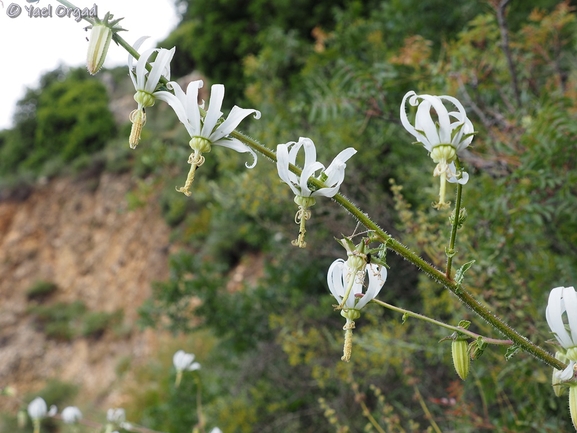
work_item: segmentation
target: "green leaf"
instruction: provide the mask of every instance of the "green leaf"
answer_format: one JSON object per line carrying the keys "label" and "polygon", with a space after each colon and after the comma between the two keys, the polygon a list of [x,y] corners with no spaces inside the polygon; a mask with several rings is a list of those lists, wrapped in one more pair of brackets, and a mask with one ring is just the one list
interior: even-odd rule
{"label": "green leaf", "polygon": [[465,272],[471,268],[471,266],[475,263],[475,259],[470,261],[462,265],[457,271],[455,276],[455,280],[459,285],[463,282]]}

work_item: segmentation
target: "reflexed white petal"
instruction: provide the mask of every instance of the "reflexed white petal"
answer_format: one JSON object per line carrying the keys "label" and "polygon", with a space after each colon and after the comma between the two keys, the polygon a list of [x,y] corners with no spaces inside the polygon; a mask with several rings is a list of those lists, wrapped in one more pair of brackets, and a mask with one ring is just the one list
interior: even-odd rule
{"label": "reflexed white petal", "polygon": [[550,328],[555,335],[560,344],[565,348],[574,346],[571,336],[565,328],[562,315],[565,311],[565,305],[563,301],[563,295],[564,287],[556,287],[550,293],[548,303],[546,310],[546,319]]}
{"label": "reflexed white petal", "polygon": [[216,84],[211,86],[211,92],[210,96],[209,105],[204,119],[204,123],[202,129],[201,136],[208,138],[213,134],[214,128],[222,115],[221,109],[224,97],[225,90],[224,85],[220,84]]}
{"label": "reflexed white petal", "polygon": [[313,161],[315,162],[310,163],[304,167],[300,176],[299,186],[301,191],[300,195],[304,197],[310,197],[312,193],[308,185],[308,179],[314,175],[316,171],[324,169],[324,165],[319,162]]}
{"label": "reflexed white petal", "polygon": [[143,89],[149,93],[153,93],[158,85],[161,76],[165,76],[166,80],[170,80],[170,63],[173,57],[175,50],[174,46],[171,50],[163,49],[157,49],[157,56],[155,60],[152,64],[152,68],[146,80],[145,89]]}
{"label": "reflexed white petal", "polygon": [[254,118],[258,120],[261,116],[260,111],[253,109],[244,109],[237,106],[234,106],[227,118],[210,136],[211,141],[215,142],[233,132],[244,119],[250,115],[254,113]]}
{"label": "reflexed white petal", "polygon": [[352,157],[357,152],[354,148],[350,147],[340,152],[329,166],[324,172],[327,177],[325,183],[328,185],[335,185],[335,183],[340,184],[344,178],[344,170],[346,166],[346,161]]}
{"label": "reflexed white petal", "polygon": [[156,98],[169,104],[174,111],[180,121],[185,127],[190,136],[192,137],[201,135],[201,122],[200,113],[198,105],[198,90],[203,84],[201,80],[191,82],[187,87],[186,95],[177,82],[169,82],[169,87],[173,89],[174,93],[166,91],[160,91],[155,93]]}
{"label": "reflexed white petal", "polygon": [[384,284],[386,280],[387,276],[387,271],[386,267],[382,266],[373,265],[369,265],[365,268],[368,275],[368,286],[366,292],[362,298],[358,301],[355,308],[361,309],[369,302],[377,296]]}
{"label": "reflexed white petal", "polygon": [[135,75],[136,79],[136,90],[145,90],[146,79],[146,75],[147,71],[146,68],[146,64],[149,58],[153,53],[158,50],[154,48],[151,48],[141,53],[136,65],[135,71],[130,73]]}
{"label": "reflexed white petal", "polygon": [[417,94],[413,91],[409,91],[403,98],[400,109],[400,114],[401,122],[403,126],[409,133],[415,137],[417,137],[417,132],[414,127],[409,121],[406,111],[406,103],[408,98],[411,105],[417,105],[415,104],[411,104],[410,99]]}
{"label": "reflexed white petal", "polygon": [[344,295],[345,291],[343,277],[343,270],[345,266],[345,261],[342,259],[336,259],[330,266],[327,275],[327,281],[329,289],[331,293],[340,304]]}
{"label": "reflexed white petal", "polygon": [[316,148],[312,140],[308,138],[304,137],[300,137],[298,142],[302,144],[305,155],[304,170],[310,165],[315,163],[317,159],[316,158]]}
{"label": "reflexed white petal", "polygon": [[293,173],[289,169],[289,164],[290,160],[289,155],[288,146],[284,144],[278,144],[277,147],[277,169],[279,176],[281,180],[288,184],[291,189],[295,195],[300,195],[299,189],[294,185],[298,183],[298,177]]}
{"label": "reflexed white petal", "polygon": [[[136,82],[134,74],[131,72],[133,68],[133,61],[136,59],[130,54],[128,54],[128,59],[127,63],[129,71],[129,75],[134,85],[135,89],[137,88],[137,82]],[[141,37],[134,43],[133,47],[137,52],[138,50],[142,44],[149,36],[144,36],[142,37]]]}

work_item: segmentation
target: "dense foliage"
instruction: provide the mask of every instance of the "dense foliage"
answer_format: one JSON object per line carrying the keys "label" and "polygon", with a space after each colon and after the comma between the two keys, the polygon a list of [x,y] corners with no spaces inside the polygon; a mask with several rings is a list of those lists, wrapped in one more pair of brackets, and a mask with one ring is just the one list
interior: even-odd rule
{"label": "dense foliage", "polygon": [[[242,90],[247,105],[262,110],[262,119],[249,125],[249,133],[270,147],[305,136],[314,139],[321,160],[327,163],[339,150],[352,145],[359,151],[347,164],[347,177],[341,190],[389,232],[440,268],[444,266],[449,214],[431,208],[438,185],[432,177],[433,163],[399,124],[399,105],[406,91],[456,95],[465,105],[477,131],[473,148],[462,157],[472,178],[463,191],[468,217],[459,235],[457,265],[476,260],[466,277],[468,287],[509,323],[542,346],[550,339],[544,313],[547,294],[553,286],[577,284],[577,76],[575,72],[576,15],[569,2],[540,1],[541,10],[524,2],[472,2],[412,1],[352,2],[302,2],[298,8],[291,2],[235,1],[187,2],[182,24],[164,43],[177,45],[176,70],[185,73],[197,66],[213,81],[221,81],[237,98]],[[453,371],[447,331],[369,305],[356,325],[352,362],[341,362],[343,323],[326,288],[326,270],[333,260],[346,254],[332,237],[353,234],[356,222],[329,200],[317,202],[308,226],[306,251],[289,245],[298,232],[290,190],[278,180],[275,167],[262,157],[255,169],[245,170],[243,156],[215,149],[198,172],[191,200],[174,193],[172,175],[184,176],[188,138],[181,125],[168,120],[169,112],[154,108],[132,169],[138,177],[152,176],[168,187],[159,200],[182,248],[170,261],[171,277],[153,287],[154,296],[141,308],[143,323],[193,335],[198,341],[193,349],[203,368],[176,390],[169,369],[155,364],[137,371],[139,386],[127,407],[129,418],[161,431],[187,431],[200,417],[191,411],[199,388],[202,392],[204,417],[225,432],[319,432],[374,431],[370,417],[387,432],[422,431],[456,431],[557,432],[571,429],[565,399],[557,399],[551,390],[550,369],[522,352],[506,360],[506,350],[492,347],[472,364],[471,376],[463,383]],[[474,331],[497,338],[501,337],[415,268],[388,253],[389,277],[379,299],[456,325],[461,319],[471,320]],[[51,132],[48,126],[66,125],[66,112],[43,111],[48,97],[64,102],[78,93],[82,80],[69,89],[58,80],[30,99],[37,116],[23,116],[14,131],[4,132],[2,152],[8,148],[10,134],[25,135],[34,127],[33,141]],[[80,137],[62,135],[71,128],[62,126],[59,145],[63,158],[75,157]],[[35,165],[43,153],[13,157],[23,164]],[[134,192],[133,200],[147,199],[146,190]]]}

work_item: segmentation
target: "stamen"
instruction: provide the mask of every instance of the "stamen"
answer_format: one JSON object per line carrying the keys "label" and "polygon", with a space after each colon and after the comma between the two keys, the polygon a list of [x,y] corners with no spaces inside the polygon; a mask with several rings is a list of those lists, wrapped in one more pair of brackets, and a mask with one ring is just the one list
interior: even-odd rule
{"label": "stamen", "polygon": [[184,186],[179,188],[177,186],[176,190],[184,194],[188,197],[190,197],[191,193],[190,189],[194,180],[196,169],[202,165],[205,161],[205,158],[199,153],[193,152],[189,157],[188,162],[191,166]]}
{"label": "stamen", "polygon": [[300,204],[298,210],[295,216],[295,223],[300,224],[299,233],[299,237],[295,240],[291,241],[291,244],[299,247],[300,248],[306,248],[306,243],[304,240],[306,231],[305,224],[306,220],[309,220],[311,216],[311,211],[307,208],[301,205]]}
{"label": "stamen", "polygon": [[146,122],[146,113],[144,108],[140,109],[133,110],[130,114],[129,118],[132,124],[131,132],[129,138],[129,144],[132,149],[135,149],[138,145],[141,138],[141,133],[144,126]]}
{"label": "stamen", "polygon": [[351,320],[347,319],[347,321],[343,328],[345,331],[345,335],[343,351],[343,355],[341,358],[342,361],[349,362],[352,354],[352,347],[353,331],[352,331],[355,327],[355,322]]}

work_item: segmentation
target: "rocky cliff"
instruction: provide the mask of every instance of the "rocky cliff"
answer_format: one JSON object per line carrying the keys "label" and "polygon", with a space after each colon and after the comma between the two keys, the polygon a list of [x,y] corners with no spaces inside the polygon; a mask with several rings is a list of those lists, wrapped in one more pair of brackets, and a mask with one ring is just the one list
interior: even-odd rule
{"label": "rocky cliff", "polygon": [[[144,332],[136,327],[137,309],[150,294],[151,281],[166,279],[168,273],[169,229],[162,219],[158,205],[152,199],[143,207],[129,209],[126,197],[132,183],[128,175],[99,174],[89,178],[79,179],[69,178],[52,180],[36,187],[24,197],[0,201],[0,386],[13,385],[20,395],[41,389],[47,379],[55,378],[81,385],[84,394],[99,399],[102,404],[114,405],[119,396],[115,394],[116,367],[119,359],[130,357],[137,362],[154,352],[159,335],[150,330]],[[87,337],[76,334],[69,338],[51,338],[31,311],[39,305],[66,305],[80,300],[89,312],[113,313],[123,309],[124,313],[116,332],[107,331],[100,335]],[[53,283],[56,288],[47,298],[30,298],[30,289],[38,280]]]}

